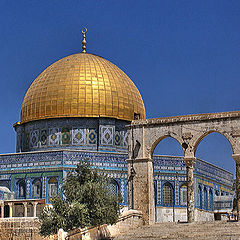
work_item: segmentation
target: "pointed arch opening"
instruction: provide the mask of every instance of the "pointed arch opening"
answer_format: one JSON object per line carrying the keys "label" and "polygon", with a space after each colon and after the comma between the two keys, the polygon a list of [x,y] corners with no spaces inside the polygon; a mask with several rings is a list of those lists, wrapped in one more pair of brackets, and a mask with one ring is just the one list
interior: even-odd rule
{"label": "pointed arch opening", "polygon": [[25,179],[20,179],[17,183],[17,198],[21,199],[25,199],[26,197],[26,184]]}
{"label": "pointed arch opening", "polygon": [[152,147],[152,157],[155,155],[180,156],[184,156],[184,153],[182,147],[180,143],[177,139],[170,136],[164,136],[155,141]]}
{"label": "pointed arch opening", "polygon": [[224,169],[232,173],[236,172],[235,171],[235,164],[233,159],[232,158],[233,151],[232,146],[229,140],[224,134],[214,131],[211,131],[207,132],[201,136],[199,138],[196,142],[194,149],[196,157],[207,162]]}
{"label": "pointed arch opening", "polygon": [[33,198],[41,198],[42,196],[42,185],[41,180],[37,178],[36,180],[35,178],[32,184],[32,192]]}

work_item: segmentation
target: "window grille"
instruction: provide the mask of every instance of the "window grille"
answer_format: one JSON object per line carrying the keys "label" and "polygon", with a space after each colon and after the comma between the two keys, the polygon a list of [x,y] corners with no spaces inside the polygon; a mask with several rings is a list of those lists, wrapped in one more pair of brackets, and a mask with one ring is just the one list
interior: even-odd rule
{"label": "window grille", "polygon": [[165,185],[164,183],[163,190],[163,205],[167,206],[171,206],[173,203],[173,190],[171,184],[167,183]]}

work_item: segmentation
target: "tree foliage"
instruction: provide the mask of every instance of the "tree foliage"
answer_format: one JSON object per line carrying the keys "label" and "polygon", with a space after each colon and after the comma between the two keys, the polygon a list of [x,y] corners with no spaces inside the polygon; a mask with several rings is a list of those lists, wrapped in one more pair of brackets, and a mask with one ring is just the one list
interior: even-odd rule
{"label": "tree foliage", "polygon": [[40,234],[46,236],[57,233],[58,229],[62,228],[65,232],[76,228],[82,228],[88,226],[98,226],[104,224],[114,224],[119,217],[120,209],[118,202],[120,201],[120,197],[112,195],[108,187],[109,179],[102,173],[100,173],[96,168],[91,170],[89,163],[85,162],[78,165],[76,169],[68,174],[65,180],[62,188],[63,194],[63,198],[59,196],[55,196],[52,201],[52,207],[45,208],[40,216],[41,225]]}

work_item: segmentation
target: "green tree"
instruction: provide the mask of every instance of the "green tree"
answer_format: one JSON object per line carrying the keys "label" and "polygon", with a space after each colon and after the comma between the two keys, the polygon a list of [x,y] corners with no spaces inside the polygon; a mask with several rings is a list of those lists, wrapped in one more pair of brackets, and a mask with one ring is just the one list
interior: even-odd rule
{"label": "green tree", "polygon": [[65,232],[77,228],[82,228],[88,226],[98,226],[104,224],[114,224],[118,219],[120,212],[120,208],[119,203],[121,197],[112,195],[108,187],[109,179],[96,168],[92,169],[89,163],[85,162],[78,165],[76,169],[68,174],[65,180],[62,188],[63,194],[63,199],[59,196],[55,196],[52,201],[52,207],[45,208],[42,212],[40,216],[41,225],[40,234],[46,236],[57,233],[58,229],[62,228]]}

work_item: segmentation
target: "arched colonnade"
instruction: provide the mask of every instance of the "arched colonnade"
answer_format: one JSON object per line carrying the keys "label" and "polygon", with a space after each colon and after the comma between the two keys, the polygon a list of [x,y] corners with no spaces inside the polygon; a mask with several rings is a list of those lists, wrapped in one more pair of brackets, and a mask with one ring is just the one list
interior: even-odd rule
{"label": "arched colonnade", "polygon": [[183,149],[184,153],[184,160],[186,165],[187,183],[187,212],[188,222],[194,222],[194,211],[195,201],[194,196],[193,169],[195,161],[195,154],[197,147],[203,138],[213,132],[219,133],[226,137],[232,148],[232,156],[236,164],[236,188],[237,208],[238,220],[240,220],[240,111],[230,112],[203,114],[188,115],[182,116],[160,118],[143,120],[134,120],[128,127],[129,156],[128,165],[129,179],[133,180],[129,188],[129,205],[135,209],[142,211],[144,220],[146,224],[150,224],[154,222],[155,211],[154,204],[153,168],[152,154],[157,144],[166,137],[171,137],[177,140]]}

